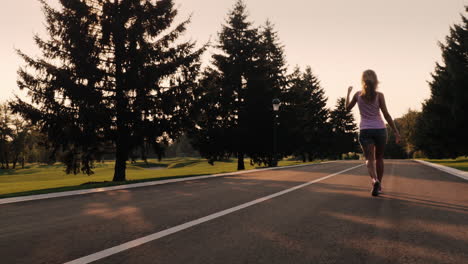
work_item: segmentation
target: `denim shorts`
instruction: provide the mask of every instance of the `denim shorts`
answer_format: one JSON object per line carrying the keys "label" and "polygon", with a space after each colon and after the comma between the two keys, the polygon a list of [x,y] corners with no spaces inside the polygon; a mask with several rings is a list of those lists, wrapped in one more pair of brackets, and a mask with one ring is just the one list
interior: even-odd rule
{"label": "denim shorts", "polygon": [[377,146],[385,145],[387,140],[387,132],[385,128],[383,129],[366,129],[360,130],[359,137],[359,143],[363,146],[371,144],[373,144]]}

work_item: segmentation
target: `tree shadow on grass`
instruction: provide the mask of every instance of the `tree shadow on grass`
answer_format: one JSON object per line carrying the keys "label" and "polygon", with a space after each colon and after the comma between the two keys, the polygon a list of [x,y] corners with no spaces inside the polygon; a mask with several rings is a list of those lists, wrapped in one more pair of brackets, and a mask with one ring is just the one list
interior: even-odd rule
{"label": "tree shadow on grass", "polygon": [[130,165],[132,166],[142,168],[148,169],[149,168],[166,168],[170,165],[168,163],[164,163],[148,162],[147,163],[143,162],[138,162]]}

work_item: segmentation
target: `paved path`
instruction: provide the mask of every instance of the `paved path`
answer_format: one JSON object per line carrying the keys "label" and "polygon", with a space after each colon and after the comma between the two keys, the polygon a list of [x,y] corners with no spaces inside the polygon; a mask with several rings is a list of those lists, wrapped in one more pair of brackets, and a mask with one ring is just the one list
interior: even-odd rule
{"label": "paved path", "polygon": [[[93,263],[188,263],[192,264],[223,263],[388,263],[468,263],[468,182],[437,170],[412,161],[387,161],[386,174],[383,184],[384,194],[376,199],[370,195],[370,181],[364,166],[359,167],[250,206],[98,260]],[[271,171],[255,172],[249,174],[93,194],[0,205],[0,258],[2,264],[19,263],[63,263],[84,257],[153,234],[286,190],[356,166],[361,163],[350,161]]]}

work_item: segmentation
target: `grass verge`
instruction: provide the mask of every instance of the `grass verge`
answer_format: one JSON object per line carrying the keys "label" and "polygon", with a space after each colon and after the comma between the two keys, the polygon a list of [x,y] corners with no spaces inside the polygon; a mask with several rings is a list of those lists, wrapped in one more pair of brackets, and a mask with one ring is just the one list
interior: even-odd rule
{"label": "grass verge", "polygon": [[425,159],[425,161],[442,165],[465,171],[468,171],[468,157],[460,157],[456,159]]}

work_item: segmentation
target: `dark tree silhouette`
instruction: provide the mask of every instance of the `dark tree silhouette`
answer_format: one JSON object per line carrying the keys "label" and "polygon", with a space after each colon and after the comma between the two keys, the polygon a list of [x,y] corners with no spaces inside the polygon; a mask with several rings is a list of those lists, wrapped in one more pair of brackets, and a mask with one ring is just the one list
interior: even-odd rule
{"label": "dark tree silhouette", "polygon": [[[260,39],[257,44],[256,53],[258,58],[254,65],[253,69],[248,75],[248,79],[246,95],[246,110],[248,114],[246,116],[248,127],[248,133],[246,151],[251,160],[252,164],[271,166],[276,165],[276,159],[284,155],[280,153],[274,153],[273,146],[279,142],[274,143],[273,139],[274,124],[272,108],[272,102],[274,98],[278,98],[282,99],[282,95],[287,86],[287,81],[284,51],[279,39],[278,34],[275,30],[273,24],[268,20],[260,31]],[[277,137],[277,141],[282,139]]]}
{"label": "dark tree silhouette", "polygon": [[331,134],[331,129],[330,125],[327,121],[329,117],[329,111],[326,107],[327,99],[318,79],[314,76],[310,67],[303,72],[297,67],[290,76],[290,85],[285,95],[284,117],[282,122],[290,131],[286,136],[291,139],[290,150],[295,156],[302,157],[303,161],[312,160],[318,158],[323,158],[328,155],[329,147],[327,142]]}
{"label": "dark tree silhouette", "polygon": [[230,110],[225,107],[227,100],[224,100],[222,86],[222,74],[215,70],[208,68],[203,73],[198,88],[194,90],[194,96],[196,99],[192,107],[191,115],[194,123],[188,133],[192,146],[199,151],[201,156],[207,158],[209,163],[213,165],[215,161],[217,161],[229,158],[235,148],[233,144],[233,122]]}
{"label": "dark tree silhouette", "polygon": [[354,152],[358,151],[357,134],[357,126],[355,122],[354,118],[351,112],[346,110],[345,98],[339,98],[336,104],[335,109],[330,112],[330,122],[332,130],[332,134],[330,138],[331,142],[330,141],[331,154],[336,158],[341,158],[341,154],[345,153]]}
{"label": "dark tree silhouette", "polygon": [[433,80],[429,83],[431,90],[431,97],[423,105],[422,113],[417,122],[417,128],[418,134],[415,141],[416,147],[424,151],[429,158],[454,158],[461,155],[468,155],[468,76],[468,19],[463,15],[461,25],[454,25],[450,30],[450,34],[446,39],[446,43],[440,43],[442,54],[443,64],[437,63],[435,71],[432,75]]}
{"label": "dark tree silhouette", "polygon": [[261,64],[259,65],[263,70],[266,84],[272,91],[274,98],[279,98],[286,88],[287,84],[287,76],[286,74],[287,70],[286,61],[284,53],[284,47],[281,43],[278,34],[275,29],[273,24],[268,19],[260,32],[260,46],[258,47],[260,54],[259,60]]}
{"label": "dark tree silhouette", "polygon": [[[418,119],[421,113],[410,109],[409,108],[408,112],[401,117],[396,119],[395,122],[399,130],[401,137],[400,144],[402,148],[405,153],[405,158],[413,158],[416,148],[414,143],[415,139],[418,135],[418,131],[416,129],[416,124]],[[389,141],[389,143],[394,143],[394,141]]]}
{"label": "dark tree silhouette", "polygon": [[[395,139],[395,135],[393,131],[390,127],[391,126],[387,125],[387,143],[385,147],[384,158],[389,159],[402,159],[407,158],[407,153],[406,153],[403,145],[401,144],[396,144]],[[402,131],[400,127],[400,121],[399,123],[397,119],[395,121],[394,119],[395,124],[399,129],[400,134]]]}
{"label": "dark tree silhouette", "polygon": [[211,163],[217,160],[233,156],[237,157],[239,171],[244,169],[244,157],[249,156],[252,164],[267,165],[273,165],[273,123],[272,100],[281,96],[281,90],[285,88],[287,84],[285,75],[286,69],[283,48],[279,41],[278,35],[271,23],[267,21],[264,27],[260,29],[255,27],[249,22],[246,7],[243,1],[237,1],[219,35],[218,50],[217,54],[213,56],[212,67],[205,70],[199,89],[196,93],[197,102],[194,110],[197,121],[190,136],[195,147]]}
{"label": "dark tree silhouette", "polygon": [[397,145],[395,141],[395,135],[388,125],[387,128],[388,138],[387,142],[385,154],[385,158],[392,158],[396,159],[413,158],[417,150],[415,143],[420,135],[417,129],[417,122],[420,117],[421,113],[413,110],[409,109],[407,113],[400,117],[394,120],[396,126],[397,126],[400,133],[400,141]]}
{"label": "dark tree silhouette", "polygon": [[244,159],[246,154],[248,130],[247,115],[246,102],[248,81],[249,75],[255,70],[254,65],[258,57],[256,53],[259,37],[258,30],[247,19],[246,7],[242,0],[238,0],[229,15],[219,34],[219,42],[216,46],[219,52],[213,56],[213,69],[207,69],[204,78],[201,82],[200,89],[196,96],[206,104],[199,104],[200,109],[195,132],[193,133],[194,141],[193,145],[199,150],[202,155],[212,162],[222,157],[233,155],[237,156],[238,162],[238,170],[245,170]]}
{"label": "dark tree silhouette", "polygon": [[199,59],[203,49],[195,50],[195,43],[179,41],[179,37],[186,29],[188,20],[173,26],[177,11],[172,0],[148,1],[132,0],[60,0],[61,9],[53,9],[45,1],[41,1],[47,21],[48,40],[35,36],[36,43],[42,51],[41,58],[33,58],[17,51],[27,64],[19,72],[19,88],[28,90],[32,103],[18,99],[10,105],[14,110],[41,126],[56,150],[60,149],[66,152],[67,173],[92,173],[93,161],[102,150],[105,144],[112,142],[115,147],[116,159],[114,181],[126,181],[126,163],[132,150],[146,142],[152,144],[156,152],[162,153],[164,144],[171,138],[176,138],[187,121],[188,110],[192,97],[191,93],[199,66]]}

